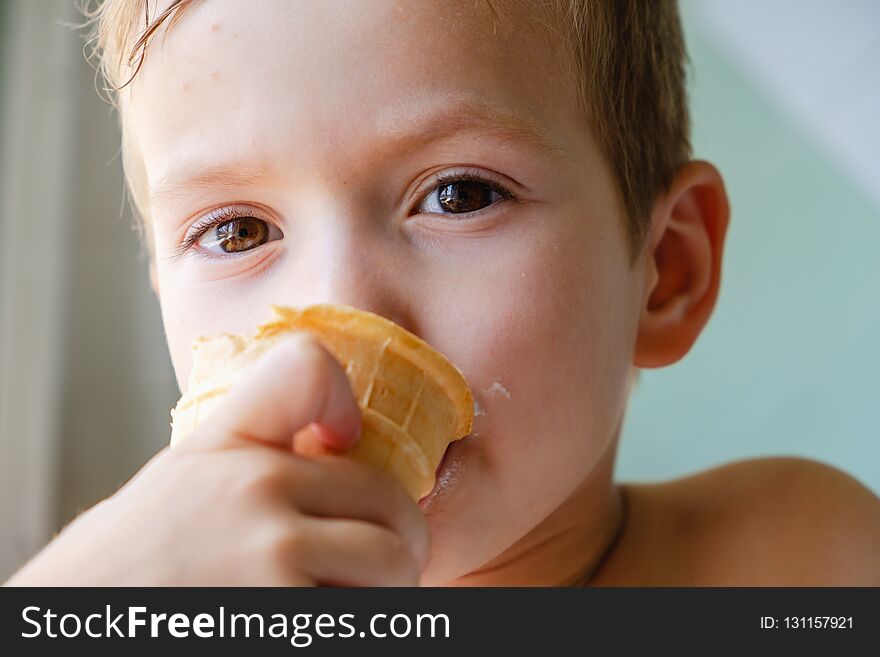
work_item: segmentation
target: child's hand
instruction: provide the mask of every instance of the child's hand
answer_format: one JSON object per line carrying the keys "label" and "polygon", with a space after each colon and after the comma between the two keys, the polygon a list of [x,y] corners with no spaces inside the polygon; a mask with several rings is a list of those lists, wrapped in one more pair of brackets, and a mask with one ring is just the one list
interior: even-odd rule
{"label": "child's hand", "polygon": [[422,514],[397,482],[384,472],[338,457],[307,458],[291,453],[292,435],[314,421],[323,428],[318,434],[332,449],[345,450],[357,440],[361,418],[344,372],[328,353],[306,336],[294,336],[267,353],[229,394],[224,405],[175,450],[163,450],[117,493],[80,516],[8,583],[20,585],[300,585],[327,584],[368,585],[416,585],[427,558],[428,535]]}

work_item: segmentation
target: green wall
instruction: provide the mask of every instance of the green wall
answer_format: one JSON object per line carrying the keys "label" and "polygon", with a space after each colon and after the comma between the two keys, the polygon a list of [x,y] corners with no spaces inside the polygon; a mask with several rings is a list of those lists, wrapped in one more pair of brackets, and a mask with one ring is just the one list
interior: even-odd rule
{"label": "green wall", "polygon": [[617,475],[623,480],[668,478],[740,458],[764,455],[799,455],[832,463],[880,492],[880,293],[880,211],[793,121],[752,82],[746,73],[717,48],[692,15],[685,11],[685,25],[692,62],[691,94],[696,157],[713,161],[725,176],[732,207],[721,296],[713,318],[691,353],[681,362],[667,369],[646,371],[632,400],[620,452]]}

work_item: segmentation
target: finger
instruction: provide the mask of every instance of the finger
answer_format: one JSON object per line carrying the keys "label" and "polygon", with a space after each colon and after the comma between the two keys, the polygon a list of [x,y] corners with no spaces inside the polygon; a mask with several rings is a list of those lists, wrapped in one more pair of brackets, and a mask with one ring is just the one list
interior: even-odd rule
{"label": "finger", "polygon": [[367,586],[417,586],[421,569],[405,539],[387,528],[360,520],[304,518],[300,517],[290,535],[290,550],[289,555],[291,568],[324,585]]}
{"label": "finger", "polygon": [[389,474],[375,468],[346,459],[325,457],[317,459],[297,459],[290,469],[290,489],[297,508],[303,513],[315,516],[358,519],[382,525],[403,536],[412,547],[416,559],[420,566],[424,566],[428,557],[430,538],[424,516],[399,482]]}
{"label": "finger", "polygon": [[262,443],[291,451],[294,433],[313,423],[322,427],[321,438],[333,449],[346,450],[358,440],[360,429],[360,413],[347,377],[338,362],[307,333],[295,334],[269,349],[257,362],[248,368],[208,419],[184,445],[220,447],[239,446],[242,440]]}

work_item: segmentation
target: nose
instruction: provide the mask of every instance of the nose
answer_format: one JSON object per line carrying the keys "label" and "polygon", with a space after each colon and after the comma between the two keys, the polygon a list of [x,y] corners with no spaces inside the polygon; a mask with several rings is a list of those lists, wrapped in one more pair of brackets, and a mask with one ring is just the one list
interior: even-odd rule
{"label": "nose", "polygon": [[312,239],[299,252],[295,270],[289,279],[296,292],[292,295],[302,300],[300,305],[323,304],[348,305],[384,316],[412,331],[417,331],[407,301],[407,292],[416,281],[407,268],[406,256],[402,251],[405,247],[383,231],[372,231],[367,227],[326,229]]}

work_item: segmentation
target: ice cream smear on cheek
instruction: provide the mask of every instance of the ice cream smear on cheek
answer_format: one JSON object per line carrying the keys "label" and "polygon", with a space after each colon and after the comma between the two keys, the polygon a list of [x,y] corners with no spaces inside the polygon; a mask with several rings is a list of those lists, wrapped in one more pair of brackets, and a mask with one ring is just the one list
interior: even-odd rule
{"label": "ice cream smear on cheek", "polygon": [[482,391],[489,397],[493,397],[502,396],[508,400],[511,400],[511,395],[508,389],[499,381],[496,381],[488,388]]}
{"label": "ice cream smear on cheek", "polygon": [[[511,398],[511,394],[508,389],[504,386],[500,380],[496,380],[487,388],[482,389],[482,393],[484,397],[489,399],[498,398],[509,401]],[[485,417],[487,414],[485,407],[475,395],[474,400],[474,418]],[[471,434],[475,437],[479,436],[479,432],[475,427]]]}
{"label": "ice cream smear on cheek", "polygon": [[[507,388],[503,385],[501,381],[496,380],[487,388],[481,390],[485,397],[490,399],[498,397],[509,401],[511,398],[511,394]],[[488,415],[485,407],[475,395],[474,398],[474,411],[473,415],[475,419]],[[479,436],[479,432],[475,427],[470,436],[476,437]]]}

